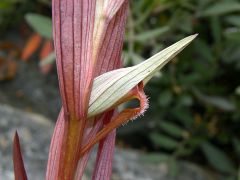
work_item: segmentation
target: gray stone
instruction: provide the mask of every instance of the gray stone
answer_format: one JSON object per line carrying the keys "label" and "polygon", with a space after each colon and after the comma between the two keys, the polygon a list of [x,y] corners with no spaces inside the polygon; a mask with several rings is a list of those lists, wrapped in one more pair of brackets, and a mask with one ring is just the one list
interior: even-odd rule
{"label": "gray stone", "polygon": [[[0,175],[0,179],[9,180],[14,179],[11,153],[12,155],[12,142],[13,136],[16,130],[18,131],[20,137],[21,143],[25,164],[29,179],[40,180],[44,179],[47,159],[48,150],[53,129],[53,124],[43,116],[18,110],[8,106],[0,104]],[[198,166],[188,162],[179,162],[179,172],[176,177],[169,176],[169,168],[168,164],[164,163],[152,164],[144,162],[141,159],[142,153],[135,151],[126,150],[117,148],[114,156],[112,180],[174,180],[172,179],[181,180],[210,180],[214,179],[204,170]],[[96,149],[92,154],[86,172],[86,176],[82,179],[89,179],[94,163],[94,158],[96,155]]]}
{"label": "gray stone", "polygon": [[51,122],[47,119],[42,116],[36,114],[24,112],[8,106],[0,105],[0,163],[0,178],[6,180],[10,179],[14,179],[13,173],[12,158],[12,141],[16,130],[18,131],[20,138],[21,145],[25,163],[26,169],[28,173],[29,179],[40,180],[44,178],[47,157],[50,139],[52,132],[53,126]]}

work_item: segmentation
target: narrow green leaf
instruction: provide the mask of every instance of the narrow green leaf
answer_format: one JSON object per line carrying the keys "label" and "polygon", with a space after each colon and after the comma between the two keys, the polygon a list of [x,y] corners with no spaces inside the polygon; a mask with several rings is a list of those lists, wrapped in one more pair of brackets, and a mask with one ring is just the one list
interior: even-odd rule
{"label": "narrow green leaf", "polygon": [[235,169],[235,168],[232,162],[224,152],[211,144],[206,142],[207,143],[203,143],[201,147],[206,157],[209,162],[215,169],[224,173],[232,173]]}
{"label": "narrow green leaf", "polygon": [[240,86],[239,86],[235,89],[235,93],[238,95],[240,95]]}
{"label": "narrow green leaf", "polygon": [[150,137],[153,142],[153,145],[154,143],[157,147],[161,147],[168,150],[172,150],[176,148],[177,148],[178,144],[179,143],[175,140],[167,136],[160,134],[155,133],[151,133],[150,136]]}
{"label": "narrow green leaf", "polygon": [[44,65],[52,64],[55,60],[56,57],[54,52],[50,53],[46,58],[43,59],[42,58],[39,64],[41,67],[46,66]]}
{"label": "narrow green leaf", "polygon": [[233,138],[233,142],[234,148],[239,157],[240,157],[240,140],[237,138]]}
{"label": "narrow green leaf", "polygon": [[45,16],[38,14],[30,13],[26,15],[25,18],[28,24],[37,32],[42,36],[46,38],[51,39],[52,37],[52,23],[50,18],[46,16]]}
{"label": "narrow green leaf", "polygon": [[182,137],[184,130],[175,124],[170,122],[161,122],[160,126],[164,131],[170,135],[177,137]]}
{"label": "narrow green leaf", "polygon": [[[221,18],[216,16],[214,16],[210,18],[211,29],[213,37],[215,41],[215,45],[218,50],[222,49],[221,48],[222,33],[223,31],[221,22]],[[208,49],[211,50],[211,48]]]}
{"label": "narrow green leaf", "polygon": [[217,96],[212,96],[203,94],[203,93],[196,89],[193,90],[193,91],[197,98],[204,103],[209,104],[207,105],[211,105],[223,110],[228,111],[235,111],[236,109],[235,105],[230,101],[227,99],[223,97]]}
{"label": "narrow green leaf", "polygon": [[145,154],[140,156],[140,161],[151,163],[158,163],[165,162],[169,161],[171,157],[169,155],[160,153],[151,153],[149,154]]}
{"label": "narrow green leaf", "polygon": [[183,108],[183,106],[173,109],[173,113],[172,115],[182,124],[186,127],[188,128],[192,127],[192,126],[194,122],[193,114],[191,114],[191,111],[190,113],[189,108]]}
{"label": "narrow green leaf", "polygon": [[176,177],[179,171],[179,166],[176,159],[174,158],[173,157],[169,163],[169,168],[170,172],[169,173],[172,178],[173,176],[173,179],[176,179]]}
{"label": "narrow green leaf", "polygon": [[135,40],[141,42],[145,42],[154,38],[157,38],[169,31],[169,27],[165,26],[166,27],[163,27],[147,31],[144,32],[135,36]]}
{"label": "narrow green leaf", "polygon": [[240,43],[240,30],[236,29],[232,29],[234,30],[227,31],[224,33],[225,37],[229,40],[235,42]]}
{"label": "narrow green leaf", "polygon": [[218,2],[204,10],[200,15],[201,16],[217,16],[229,13],[235,12],[240,10],[240,3],[232,1],[220,1],[222,2]]}
{"label": "narrow green leaf", "polygon": [[186,94],[183,94],[183,95],[179,97],[179,104],[183,106],[191,106],[193,103],[193,99],[190,95]]}
{"label": "narrow green leaf", "polygon": [[161,93],[158,98],[158,102],[160,106],[165,107],[169,105],[171,104],[169,103],[171,103],[173,99],[173,95],[172,95],[171,91],[167,91],[168,90],[161,92]]}
{"label": "narrow green leaf", "polygon": [[226,21],[231,24],[236,26],[240,27],[240,16],[237,16],[233,15],[235,16],[230,16],[226,17]]}
{"label": "narrow green leaf", "polygon": [[154,75],[157,72],[188,45],[192,41],[194,40],[197,35],[193,35],[183,39],[153,56],[147,60],[139,64],[132,67],[124,68],[108,72],[96,78],[94,81],[89,103],[88,116],[92,117],[105,111],[113,107],[117,104],[119,100],[123,97],[132,89],[139,83],[143,81],[145,85]]}

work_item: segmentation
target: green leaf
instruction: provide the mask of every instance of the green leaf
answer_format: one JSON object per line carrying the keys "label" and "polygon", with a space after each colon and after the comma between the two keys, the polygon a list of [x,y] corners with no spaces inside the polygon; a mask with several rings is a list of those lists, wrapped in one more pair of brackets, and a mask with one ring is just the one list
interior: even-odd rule
{"label": "green leaf", "polygon": [[191,156],[193,153],[194,149],[191,147],[192,148],[183,147],[178,149],[175,151],[176,156],[178,157],[182,157]]}
{"label": "green leaf", "polygon": [[[214,16],[215,17],[211,17],[210,20],[212,33],[215,41],[215,48],[220,49],[221,45],[222,33],[223,32],[220,19],[222,18],[218,17]],[[209,51],[211,49],[210,47]]]}
{"label": "green leaf", "polygon": [[163,92],[159,95],[158,102],[160,106],[165,107],[169,105],[170,105],[171,101],[172,103],[173,96],[171,92],[169,91],[165,91]]}
{"label": "green leaf", "polygon": [[240,86],[239,86],[235,89],[235,93],[238,95],[240,95]]}
{"label": "green leaf", "polygon": [[140,161],[151,163],[158,163],[165,162],[169,161],[169,160],[171,157],[169,155],[160,153],[152,153],[148,154],[144,154],[140,156]]}
{"label": "green leaf", "polygon": [[190,95],[184,94],[180,96],[179,99],[179,104],[185,106],[191,106],[193,103],[193,99]]}
{"label": "green leaf", "polygon": [[138,84],[142,81],[146,84],[151,78],[173,58],[180,52],[189,44],[194,40],[197,35],[193,35],[188,37],[187,37],[167,48],[158,53],[147,60],[139,64],[132,67],[124,68],[108,72],[94,79],[93,86],[90,98],[88,113],[88,117],[92,117],[97,115],[116,106],[120,100],[122,98],[132,89]]}
{"label": "green leaf", "polygon": [[214,96],[206,95],[200,92],[199,90],[195,89],[193,91],[197,98],[204,103],[209,104],[207,105],[211,105],[223,110],[228,111],[235,111],[236,109],[235,105],[230,101],[227,99],[223,97],[218,96]]}
{"label": "green leaf", "polygon": [[233,15],[235,16],[230,16],[226,17],[226,19],[225,20],[229,23],[236,26],[240,27],[240,16],[239,16]]}
{"label": "green leaf", "polygon": [[158,147],[160,147],[170,150],[176,149],[178,145],[178,142],[175,140],[171,138],[164,135],[159,134],[155,133],[151,133],[150,136],[150,137],[154,144]]}
{"label": "green leaf", "polygon": [[43,59],[42,58],[39,64],[41,67],[46,66],[44,65],[52,64],[55,60],[56,57],[54,52],[50,53],[46,58]]}
{"label": "green leaf", "polygon": [[176,179],[176,177],[179,171],[179,166],[176,159],[174,158],[173,157],[169,163],[169,167],[170,173],[169,171],[170,176],[174,179]]}
{"label": "green leaf", "polygon": [[221,150],[209,143],[205,142],[206,143],[203,143],[201,147],[209,163],[217,170],[224,173],[232,173],[235,169],[235,168],[232,162],[226,154]]}
{"label": "green leaf", "polygon": [[170,122],[162,122],[161,121],[160,126],[164,131],[170,135],[177,137],[182,137],[184,130],[178,126]]}
{"label": "green leaf", "polygon": [[201,144],[205,141],[205,137],[203,136],[191,136],[193,137],[189,138],[187,144],[189,144],[190,147],[194,149],[199,148]]}
{"label": "green leaf", "polygon": [[202,16],[217,16],[229,13],[235,12],[240,10],[240,3],[232,1],[220,1],[222,2],[218,2],[206,9],[199,15]]}
{"label": "green leaf", "polygon": [[234,148],[239,157],[240,157],[240,140],[237,138],[233,138],[233,142]]}
{"label": "green leaf", "polygon": [[176,18],[174,23],[175,27],[181,30],[186,33],[190,33],[193,32],[193,23],[192,25],[193,17],[191,14],[191,13],[184,11],[178,11],[176,14],[175,18]]}
{"label": "green leaf", "polygon": [[30,13],[26,15],[25,18],[28,24],[37,32],[42,36],[46,38],[51,39],[52,37],[52,23],[50,18],[46,16],[45,16],[38,14]]}
{"label": "green leaf", "polygon": [[135,36],[135,41],[141,42],[145,42],[154,38],[158,38],[164,34],[169,31],[169,27],[165,26],[166,27],[163,27],[147,31],[145,31],[142,33]]}
{"label": "green leaf", "polygon": [[235,30],[226,31],[224,34],[227,39],[232,41],[235,42],[240,43],[240,30],[236,29],[233,29]]}
{"label": "green leaf", "polygon": [[181,123],[186,127],[189,128],[193,125],[194,121],[193,115],[190,113],[189,108],[178,107],[175,109],[173,109],[172,115]]}

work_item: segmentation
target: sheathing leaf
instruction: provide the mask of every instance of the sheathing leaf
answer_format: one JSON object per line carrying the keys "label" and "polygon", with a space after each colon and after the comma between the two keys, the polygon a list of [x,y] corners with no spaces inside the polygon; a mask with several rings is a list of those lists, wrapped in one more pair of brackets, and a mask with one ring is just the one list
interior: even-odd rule
{"label": "sheathing leaf", "polygon": [[116,129],[115,129],[107,135],[106,138],[105,138],[100,141],[98,150],[96,162],[95,167],[93,174],[92,180],[110,180],[112,169],[112,162],[114,153],[115,141],[116,133]]}
{"label": "sheathing leaf", "polygon": [[63,143],[66,138],[65,136],[64,138],[64,133],[66,130],[66,122],[64,118],[64,112],[62,109],[57,120],[55,127],[52,138],[49,153],[48,162],[46,176],[46,180],[53,180],[58,179],[58,174],[60,166],[59,166],[62,147]]}
{"label": "sheathing leaf", "polygon": [[[53,29],[56,52],[57,65],[60,84],[60,88],[65,114],[77,119],[80,119],[86,116],[91,87],[94,75],[98,75],[106,71],[107,69],[114,69],[115,63],[119,63],[120,59],[119,57],[121,52],[122,47],[127,5],[127,1],[107,1],[97,0],[90,1],[84,0],[80,1],[74,0],[69,1],[63,0],[53,0]],[[120,11],[118,15],[115,14]]]}
{"label": "sheathing leaf", "polygon": [[93,50],[93,41],[94,21],[96,4],[96,0],[90,0],[92,1],[84,0],[52,0],[53,10],[53,30],[56,55],[57,66],[59,79],[60,89],[64,110],[67,117],[79,119],[83,118],[85,115],[87,107],[88,109],[89,90],[91,87],[93,76],[94,67],[92,54]]}

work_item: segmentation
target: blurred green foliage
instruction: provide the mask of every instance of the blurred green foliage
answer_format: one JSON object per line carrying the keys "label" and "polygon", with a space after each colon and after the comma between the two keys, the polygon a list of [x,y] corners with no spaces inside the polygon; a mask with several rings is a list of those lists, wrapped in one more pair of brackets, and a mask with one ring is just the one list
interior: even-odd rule
{"label": "blurred green foliage", "polygon": [[[236,0],[222,0],[218,1],[212,0],[177,0],[173,1],[163,0],[136,0],[131,2],[131,6],[126,39],[126,48],[124,52],[127,65],[135,64],[149,57],[162,49],[166,46],[190,34],[199,33],[198,38],[179,56],[169,65],[165,67],[161,74],[154,78],[146,88],[146,92],[150,97],[150,108],[142,119],[130,124],[119,130],[123,137],[132,137],[134,142],[140,142],[143,138],[148,140],[154,155],[148,155],[150,161],[158,159],[161,161],[169,161],[171,166],[175,160],[180,158],[189,159],[202,164],[211,167],[229,178],[236,178],[239,170],[239,165],[240,156],[239,152],[240,140],[240,96],[239,92],[240,80],[240,1]],[[156,151],[164,154],[160,154],[156,155]],[[167,154],[169,158],[162,158]],[[140,135],[139,138],[133,135]]]}
{"label": "blurred green foliage", "polygon": [[32,12],[30,11],[39,12],[44,12],[44,14],[49,14],[51,11],[50,5],[50,1],[48,0],[1,0],[0,3],[0,33],[3,34],[9,30],[10,28],[13,29],[20,25],[23,22],[24,16],[27,12]]}
{"label": "blurred green foliage", "polygon": [[[176,58],[160,73],[152,80],[146,88],[146,92],[150,97],[150,108],[144,117],[120,129],[120,137],[127,137],[124,142],[131,141],[141,147],[146,147],[151,153],[142,159],[152,162],[167,161],[175,173],[177,169],[176,160],[180,158],[189,159],[203,165],[207,165],[221,173],[227,178],[234,179],[239,175],[240,167],[240,85],[240,0],[234,0],[153,0],[131,0],[125,41],[124,58],[126,66],[137,64],[174,42],[190,34],[200,33],[198,37],[181,55]],[[50,30],[51,26],[49,17],[36,14],[26,14],[26,20],[32,28],[46,38],[51,38]],[[49,6],[49,1],[43,1]]]}

